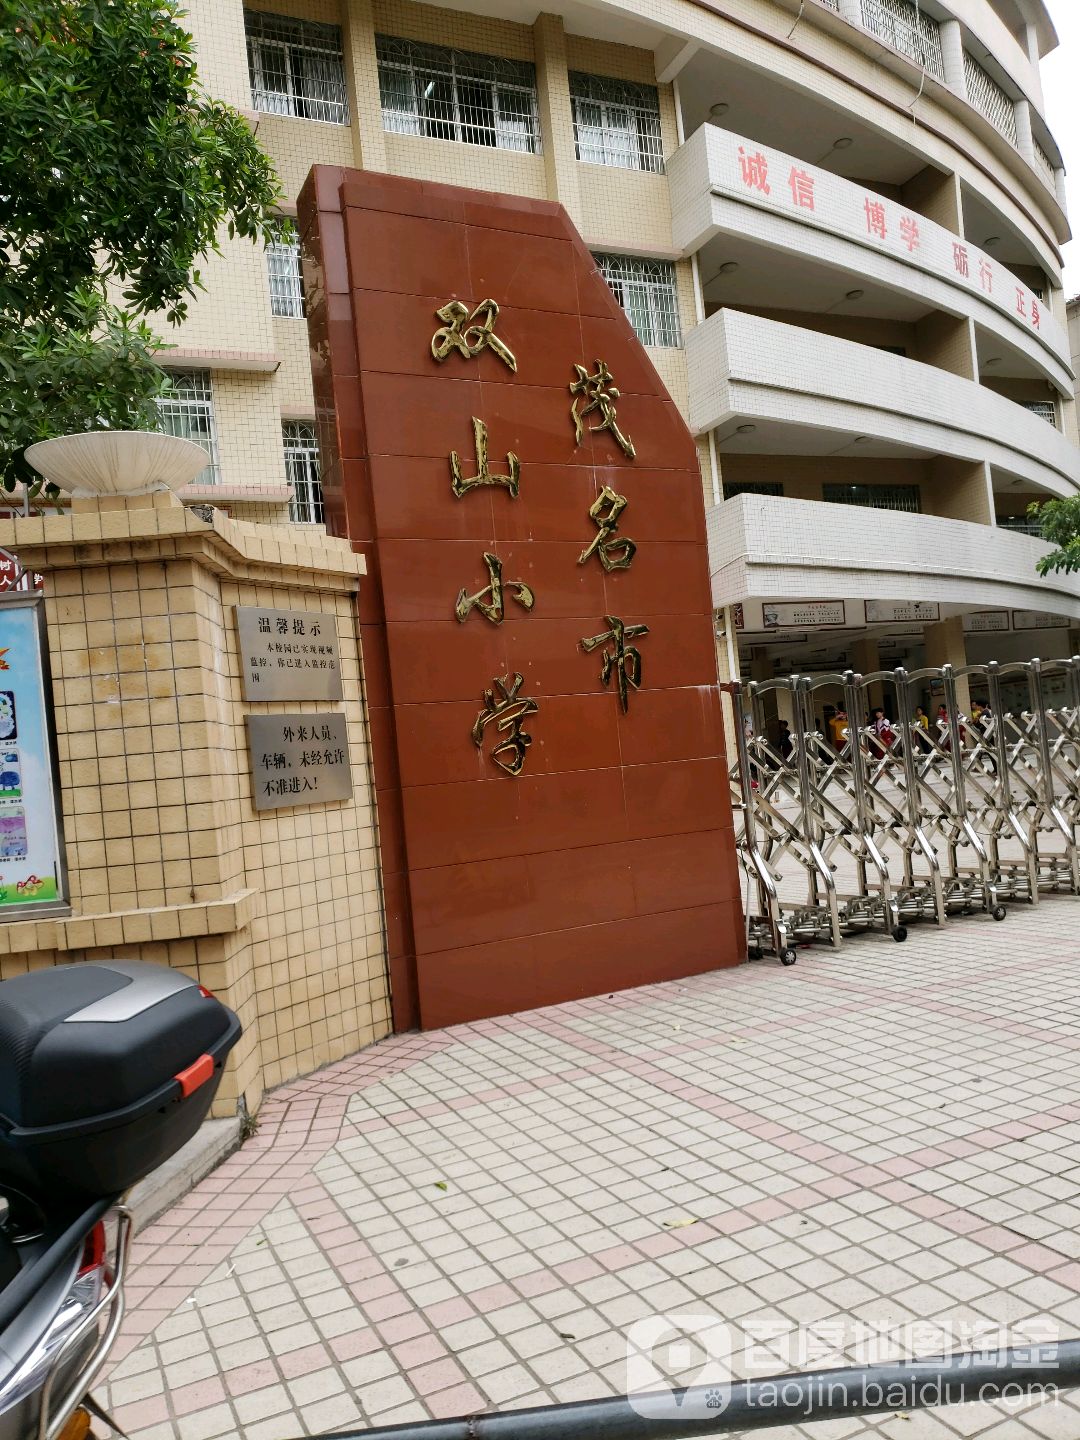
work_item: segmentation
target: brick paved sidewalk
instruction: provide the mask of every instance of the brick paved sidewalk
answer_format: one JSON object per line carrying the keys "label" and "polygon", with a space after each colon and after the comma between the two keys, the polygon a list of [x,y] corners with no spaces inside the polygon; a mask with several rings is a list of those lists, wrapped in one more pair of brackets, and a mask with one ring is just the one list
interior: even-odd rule
{"label": "brick paved sidewalk", "polygon": [[[103,1396],[134,1440],[281,1440],[336,1429],[622,1392],[626,1328],[655,1312],[708,1311],[754,1342],[736,1366],[763,1374],[844,1362],[819,1348],[800,1355],[792,1330],[810,1326],[811,1344],[836,1342],[848,1357],[867,1328],[935,1319],[953,1330],[1034,1321],[1064,1336],[1080,1335],[1080,906],[1062,897],[996,925],[985,917],[913,930],[906,946],[872,935],[838,951],[806,950],[790,971],[771,962],[440,1032],[392,1039],[271,1096],[257,1136],[137,1240],[124,1344]],[[960,1435],[1074,1440],[1080,1433],[1079,1398],[1010,1410],[981,1405],[764,1432],[786,1440],[881,1435],[923,1440]],[[767,1342],[779,1359],[761,1364]]]}

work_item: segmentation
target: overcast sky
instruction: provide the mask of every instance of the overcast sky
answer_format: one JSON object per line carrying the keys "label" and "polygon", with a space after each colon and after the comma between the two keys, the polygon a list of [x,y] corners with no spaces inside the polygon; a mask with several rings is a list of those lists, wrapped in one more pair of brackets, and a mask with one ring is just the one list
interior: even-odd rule
{"label": "overcast sky", "polygon": [[[1080,235],[1080,0],[1046,0],[1058,34],[1061,45],[1041,64],[1048,123],[1061,148],[1067,171],[1068,204],[1074,233]],[[1080,241],[1074,240],[1065,249],[1065,290],[1069,297],[1080,292]]]}

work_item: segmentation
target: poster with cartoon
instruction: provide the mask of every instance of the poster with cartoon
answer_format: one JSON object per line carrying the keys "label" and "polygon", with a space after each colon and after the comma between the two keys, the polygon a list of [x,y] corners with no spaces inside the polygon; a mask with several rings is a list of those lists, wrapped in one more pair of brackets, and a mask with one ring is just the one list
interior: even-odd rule
{"label": "poster with cartoon", "polygon": [[44,676],[44,632],[39,597],[0,598],[0,918],[26,906],[54,906],[65,901],[49,713]]}

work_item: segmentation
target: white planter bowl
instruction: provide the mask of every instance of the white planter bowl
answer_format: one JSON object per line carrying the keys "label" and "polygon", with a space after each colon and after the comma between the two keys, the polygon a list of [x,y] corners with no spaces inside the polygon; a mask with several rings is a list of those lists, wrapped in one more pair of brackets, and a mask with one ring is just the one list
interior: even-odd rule
{"label": "white planter bowl", "polygon": [[127,496],[178,489],[191,482],[210,462],[206,451],[195,442],[163,433],[134,431],[99,431],[60,436],[28,446],[25,458],[45,479],[77,498]]}

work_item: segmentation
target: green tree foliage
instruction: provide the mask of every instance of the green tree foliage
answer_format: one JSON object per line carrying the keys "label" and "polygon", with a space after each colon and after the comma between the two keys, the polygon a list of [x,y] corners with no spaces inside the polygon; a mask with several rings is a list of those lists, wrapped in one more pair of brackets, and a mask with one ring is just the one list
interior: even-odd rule
{"label": "green tree foliage", "polygon": [[1028,517],[1039,522],[1043,528],[1043,538],[1055,547],[1034,564],[1040,575],[1048,575],[1055,570],[1080,570],[1080,495],[1068,495],[1067,500],[1044,500],[1028,506]]}
{"label": "green tree foliage", "polygon": [[1070,572],[1080,570],[1080,495],[1031,504],[1028,509],[1029,517],[1040,521],[1043,538],[1057,548],[1038,560],[1036,568],[1043,575],[1058,571]]}
{"label": "green tree foliage", "polygon": [[174,325],[185,318],[188,301],[200,288],[199,261],[218,247],[220,234],[269,240],[280,187],[274,170],[239,112],[205,94],[197,76],[191,36],[183,29],[176,0],[0,0],[0,482],[8,490],[37,479],[22,455],[38,439],[82,429],[154,427],[154,399],[168,383],[154,357],[162,345],[144,318],[160,311]]}

